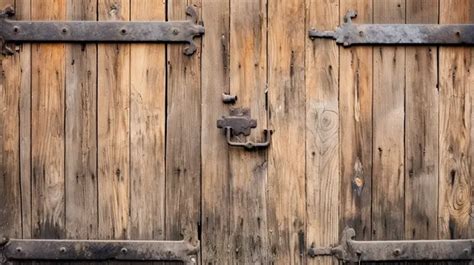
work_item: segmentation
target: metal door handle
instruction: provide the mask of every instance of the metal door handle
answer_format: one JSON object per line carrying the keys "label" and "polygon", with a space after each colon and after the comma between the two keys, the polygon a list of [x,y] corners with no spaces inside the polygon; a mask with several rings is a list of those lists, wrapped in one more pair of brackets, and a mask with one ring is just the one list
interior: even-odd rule
{"label": "metal door handle", "polygon": [[226,135],[227,142],[229,146],[242,147],[246,149],[250,150],[258,148],[265,148],[269,146],[270,144],[272,131],[267,129],[263,130],[264,134],[264,141],[262,142],[254,142],[250,141],[244,142],[236,142],[231,140],[232,136],[232,128],[230,127],[225,127]]}

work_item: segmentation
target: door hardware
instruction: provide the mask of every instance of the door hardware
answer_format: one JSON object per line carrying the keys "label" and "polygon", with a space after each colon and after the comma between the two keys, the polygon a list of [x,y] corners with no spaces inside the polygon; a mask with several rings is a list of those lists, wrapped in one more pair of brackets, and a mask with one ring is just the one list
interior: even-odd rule
{"label": "door hardware", "polygon": [[198,23],[198,18],[197,13],[194,7],[188,5],[186,12],[189,20],[177,21],[143,21],[139,22],[111,21],[17,21],[8,19],[15,14],[14,8],[10,6],[0,11],[0,41],[2,45],[2,53],[10,55],[14,53],[12,48],[8,47],[7,43],[28,42],[136,42],[187,43],[187,47],[183,50],[186,55],[192,55],[197,49],[194,38],[204,34],[204,27]]}
{"label": "door hardware", "polygon": [[168,241],[136,240],[83,240],[39,239],[5,239],[1,242],[0,249],[0,265],[12,261],[39,261],[43,260],[66,261],[108,261],[112,260],[133,261],[179,261],[189,265],[196,264],[196,257],[200,248],[186,241]]}
{"label": "door hardware", "polygon": [[233,104],[237,101],[237,97],[236,95],[226,94],[228,93],[223,93],[222,96],[222,100],[224,104]]}
{"label": "door hardware", "polygon": [[217,120],[217,127],[223,129],[224,129],[226,137],[227,142],[229,146],[241,147],[245,148],[249,150],[260,148],[267,148],[270,144],[272,131],[267,129],[263,130],[264,134],[264,142],[251,142],[253,141],[240,142],[232,141],[232,137],[240,135],[249,136],[251,133],[251,129],[256,128],[257,126],[257,122],[255,119],[251,119],[250,113],[250,109],[244,108],[237,108],[235,109],[231,109],[229,116],[223,116],[222,119]]}
{"label": "door hardware", "polygon": [[414,240],[380,241],[355,241],[355,230],[351,228],[346,228],[343,232],[341,241],[338,246],[330,247],[317,247],[313,245],[308,251],[308,255],[313,258],[319,256],[334,256],[341,261],[346,262],[402,261],[439,261],[474,260],[474,239],[458,240]]}
{"label": "door hardware", "polygon": [[350,10],[344,17],[344,23],[334,31],[320,31],[313,29],[309,31],[309,37],[313,39],[316,38],[327,38],[334,39],[337,44],[341,44],[345,46],[371,44],[394,45],[470,45],[474,45],[474,24],[448,24],[444,25],[440,24],[356,24],[351,20],[357,16],[357,11]]}

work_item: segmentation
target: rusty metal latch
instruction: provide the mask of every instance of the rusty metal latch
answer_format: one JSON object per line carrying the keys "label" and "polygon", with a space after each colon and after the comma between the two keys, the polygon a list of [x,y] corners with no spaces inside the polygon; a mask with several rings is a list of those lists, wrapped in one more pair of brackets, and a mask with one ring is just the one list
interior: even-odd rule
{"label": "rusty metal latch", "polygon": [[313,29],[309,31],[309,37],[313,38],[330,38],[335,40],[337,44],[341,44],[345,46],[371,44],[394,45],[400,45],[404,44],[411,45],[474,45],[474,24],[448,24],[444,25],[438,24],[356,24],[351,21],[357,16],[356,11],[350,10],[344,17],[344,23],[334,31],[320,31]]}
{"label": "rusty metal latch", "polygon": [[256,128],[258,122],[250,117],[250,110],[245,108],[238,108],[234,109],[231,109],[229,116],[223,116],[222,119],[217,120],[217,127],[225,130],[227,142],[229,146],[241,147],[245,148],[249,150],[260,148],[267,148],[270,144],[272,131],[267,129],[263,130],[264,132],[264,137],[265,137],[263,142],[254,142],[250,141],[242,142],[237,142],[232,140],[232,137],[240,135],[249,136],[251,133],[251,129]]}
{"label": "rusty metal latch", "polygon": [[317,247],[313,245],[308,251],[308,255],[313,258],[319,256],[333,256],[344,262],[364,262],[387,261],[449,261],[474,260],[474,239],[458,240],[409,240],[387,241],[355,241],[355,230],[347,227],[343,232],[341,241],[338,246],[330,247]]}
{"label": "rusty metal latch", "polygon": [[65,261],[109,261],[113,260],[130,261],[179,261],[189,265],[196,264],[199,247],[185,241],[121,240],[75,240],[31,239],[3,239],[0,243],[0,265],[12,261],[40,261],[44,260]]}
{"label": "rusty metal latch", "polygon": [[11,55],[15,52],[5,43],[28,42],[156,42],[179,43],[187,43],[188,45],[184,50],[185,55],[192,55],[197,49],[193,39],[204,34],[204,27],[198,23],[198,16],[194,7],[190,6],[185,10],[189,20],[177,21],[148,21],[142,22],[108,21],[18,21],[7,19],[15,14],[13,7],[10,6],[0,11],[0,41],[2,45],[2,53]]}

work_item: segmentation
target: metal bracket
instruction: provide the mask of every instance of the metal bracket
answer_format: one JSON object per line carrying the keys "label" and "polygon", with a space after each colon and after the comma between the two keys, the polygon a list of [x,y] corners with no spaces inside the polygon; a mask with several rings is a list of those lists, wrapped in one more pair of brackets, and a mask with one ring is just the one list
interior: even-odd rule
{"label": "metal bracket", "polygon": [[245,142],[236,142],[232,141],[232,137],[240,135],[249,136],[251,133],[251,129],[256,128],[257,126],[257,121],[251,118],[250,114],[250,110],[245,108],[237,108],[235,109],[231,109],[229,116],[223,116],[221,120],[217,120],[217,127],[225,130],[226,137],[228,145],[233,146],[239,147],[243,147],[249,150],[259,148],[267,148],[270,144],[272,130],[264,130],[265,141],[257,143],[249,141]]}
{"label": "metal bracket", "polygon": [[39,261],[43,260],[66,261],[108,261],[112,260],[133,261],[179,261],[189,265],[196,264],[196,258],[198,253],[199,247],[185,241],[151,241],[123,240],[62,240],[40,239],[4,239],[0,245],[0,265],[10,261]]}
{"label": "metal bracket", "polygon": [[327,38],[334,39],[337,44],[341,44],[345,46],[370,44],[395,45],[399,45],[403,44],[410,45],[474,45],[474,24],[448,24],[444,25],[434,24],[354,24],[351,20],[357,16],[357,11],[350,10],[344,17],[344,23],[334,31],[320,31],[313,29],[309,31],[309,37],[313,39],[316,38]]}
{"label": "metal bracket", "polygon": [[334,256],[338,259],[344,262],[391,261],[439,261],[448,260],[452,261],[461,260],[474,260],[474,239],[458,240],[410,240],[388,241],[355,241],[355,230],[347,227],[343,232],[340,245],[333,247],[324,248],[312,246],[308,251],[308,255],[313,258],[319,256]]}
{"label": "metal bracket", "polygon": [[198,16],[194,7],[188,5],[186,12],[189,20],[179,21],[156,21],[136,22],[114,21],[18,21],[7,19],[15,14],[13,7],[10,6],[0,11],[0,39],[3,54],[13,54],[13,50],[6,45],[6,43],[23,42],[156,42],[187,43],[188,45],[184,50],[185,55],[192,55],[197,49],[193,39],[203,34],[205,30],[203,26],[198,24]]}

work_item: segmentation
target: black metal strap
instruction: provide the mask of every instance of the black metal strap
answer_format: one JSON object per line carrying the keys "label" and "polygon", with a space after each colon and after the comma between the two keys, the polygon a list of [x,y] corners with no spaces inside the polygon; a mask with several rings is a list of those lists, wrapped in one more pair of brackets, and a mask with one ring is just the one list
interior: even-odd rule
{"label": "black metal strap", "polygon": [[[188,45],[183,52],[187,55],[192,55],[196,50],[196,46],[193,39],[204,34],[204,27],[198,24],[198,17],[196,11],[192,6],[188,6],[186,13],[188,16],[188,20],[180,21],[156,21],[136,22],[114,21],[18,21],[7,19],[14,15],[14,10],[11,6],[6,8],[0,12],[0,37],[3,44],[10,42],[156,42],[187,43]],[[4,45],[3,54],[12,54],[13,50]]]}

